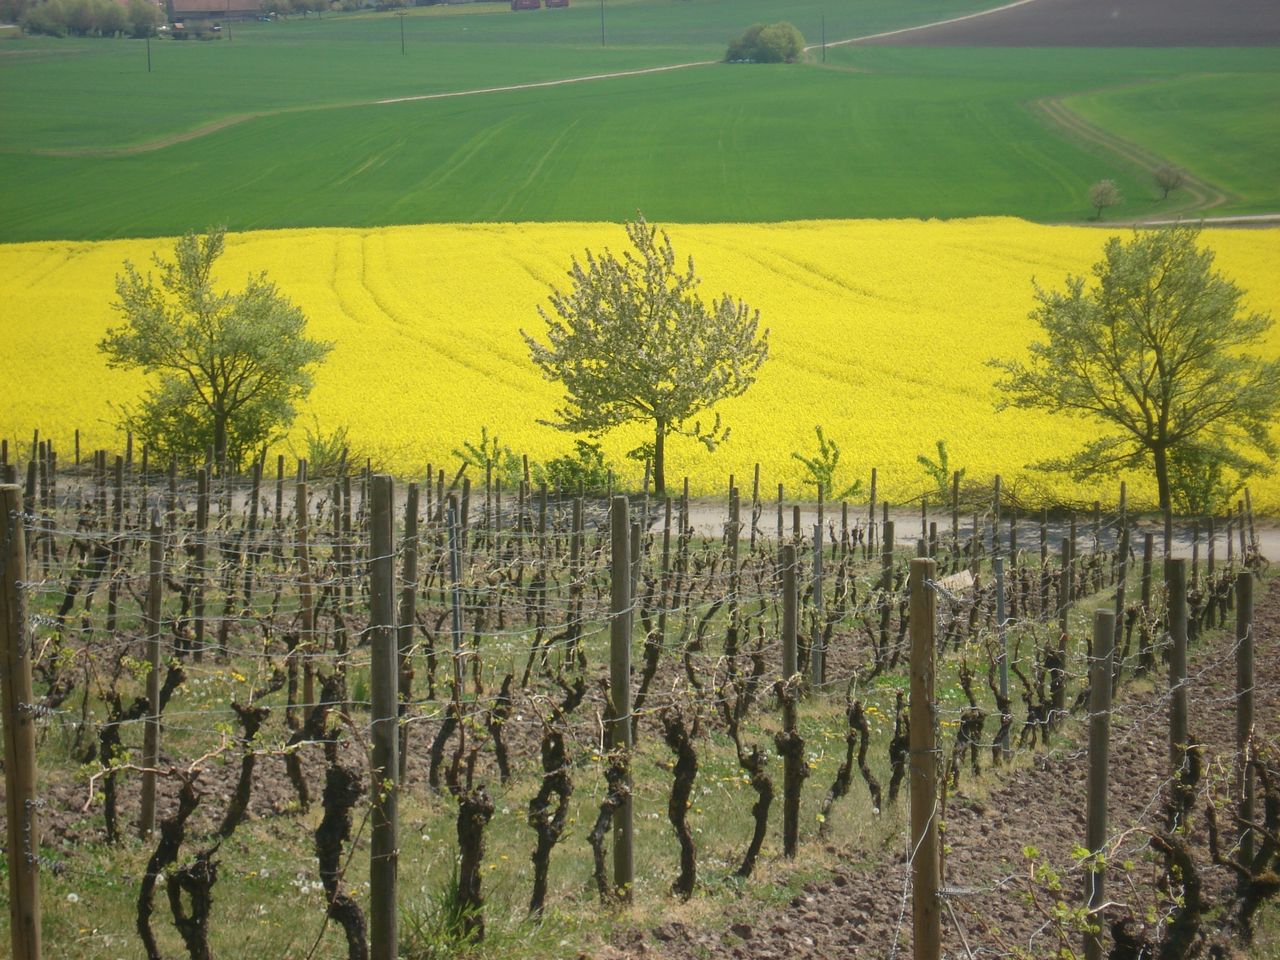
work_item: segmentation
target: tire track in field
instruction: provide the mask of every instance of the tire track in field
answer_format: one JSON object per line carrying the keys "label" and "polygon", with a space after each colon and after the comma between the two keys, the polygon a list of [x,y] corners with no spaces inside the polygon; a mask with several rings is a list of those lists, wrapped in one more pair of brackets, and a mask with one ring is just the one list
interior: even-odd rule
{"label": "tire track in field", "polygon": [[[1058,128],[1067,138],[1087,147],[1100,148],[1128,165],[1151,176],[1160,166],[1173,164],[1165,158],[1088,121],[1065,104],[1065,97],[1046,97],[1031,102],[1031,110],[1050,126]],[[1184,172],[1185,182],[1181,188],[1191,200],[1190,204],[1177,209],[1179,213],[1193,213],[1221,206],[1236,198],[1221,188],[1179,166]]]}

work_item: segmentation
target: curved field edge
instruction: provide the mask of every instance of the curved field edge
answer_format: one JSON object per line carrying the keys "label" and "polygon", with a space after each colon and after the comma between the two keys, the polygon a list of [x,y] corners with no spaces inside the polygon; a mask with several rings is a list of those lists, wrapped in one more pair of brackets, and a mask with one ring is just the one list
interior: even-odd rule
{"label": "curved field edge", "polygon": [[[811,450],[816,424],[840,444],[849,480],[878,467],[883,496],[898,503],[918,498],[927,487],[916,457],[946,439],[953,463],[977,481],[1001,473],[1008,491],[1026,499],[1094,500],[1108,484],[1078,484],[1026,468],[1033,461],[1062,454],[1097,432],[1088,423],[1022,411],[993,412],[997,396],[987,359],[1020,355],[1037,333],[1027,314],[1032,305],[1032,278],[1051,288],[1098,260],[1108,230],[1034,225],[1009,218],[956,221],[837,221],[669,226],[677,253],[694,257],[707,297],[728,290],[759,309],[770,334],[771,356],[749,393],[718,407],[733,436],[713,455],[691,440],[671,443],[668,478],[690,477],[694,493],[718,493],[730,474],[746,478],[760,462],[764,487],[803,493],[804,472],[791,453]],[[519,332],[544,330],[537,312],[576,254],[626,243],[615,223],[549,223],[269,231],[232,235],[217,280],[231,286],[261,268],[307,313],[312,333],[336,343],[292,434],[296,443],[314,416],[325,429],[347,426],[355,449],[404,477],[454,460],[452,451],[487,427],[516,451],[541,461],[571,450],[573,438],[538,422],[553,416],[560,390],[537,377]],[[74,430],[82,430],[82,449],[119,444],[112,408],[140,395],[141,376],[106,369],[95,345],[117,318],[111,307],[114,277],[126,258],[144,267],[153,251],[169,252],[170,240],[47,242],[0,246],[0,276],[13,322],[0,350],[0,435],[25,443],[37,427],[69,458]],[[1247,291],[1250,308],[1280,314],[1280,228],[1243,231],[1205,230],[1201,240],[1217,252],[1219,268]],[[648,436],[637,426],[617,431],[604,440],[606,453],[638,486],[641,470],[624,455]],[[1255,505],[1262,512],[1280,513],[1280,479],[1270,476],[1251,483]],[[1132,476],[1130,494],[1140,503],[1155,499],[1146,477]],[[1280,356],[1280,329],[1272,328],[1264,353]]]}
{"label": "curved field edge", "polygon": [[[1142,144],[1147,150],[1188,171],[1194,177],[1226,193],[1221,202],[1240,213],[1273,212],[1280,208],[1276,192],[1280,179],[1280,127],[1272,118],[1280,96],[1280,55],[1276,56],[1275,72],[1239,74],[1196,74],[1067,97],[1061,105],[1088,123]],[[1182,119],[1194,115],[1198,121],[1191,125]],[[1217,206],[1211,197],[1208,206]]]}
{"label": "curved field edge", "polygon": [[[1068,105],[1070,99],[1051,97],[1036,101],[1031,107],[1047,124],[1057,127],[1065,137],[1101,155],[1106,156],[1127,167],[1136,175],[1150,177],[1163,166],[1172,165],[1171,161],[1086,120]],[[1171,194],[1159,209],[1163,216],[1182,216],[1206,213],[1228,204],[1234,208],[1238,206],[1238,198],[1229,195],[1214,184],[1197,175],[1184,165],[1185,183]]]}

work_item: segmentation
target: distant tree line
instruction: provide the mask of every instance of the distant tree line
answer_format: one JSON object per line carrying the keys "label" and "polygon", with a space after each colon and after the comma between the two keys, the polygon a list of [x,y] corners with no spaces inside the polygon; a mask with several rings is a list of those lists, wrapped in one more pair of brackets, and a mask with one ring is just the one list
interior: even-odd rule
{"label": "distant tree line", "polygon": [[149,0],[129,0],[126,8],[110,0],[42,0],[33,4],[22,0],[0,0],[0,20],[16,20],[26,33],[60,36],[99,36],[112,37],[120,35],[143,37],[150,35],[164,19],[162,11]]}

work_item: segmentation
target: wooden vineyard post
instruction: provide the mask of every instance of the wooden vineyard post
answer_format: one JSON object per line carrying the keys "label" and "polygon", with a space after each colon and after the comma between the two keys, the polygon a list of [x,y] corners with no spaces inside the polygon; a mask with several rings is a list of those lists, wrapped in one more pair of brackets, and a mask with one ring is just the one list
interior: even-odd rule
{"label": "wooden vineyard post", "polygon": [[[1007,631],[1006,624],[1004,558],[996,554],[992,559],[996,598],[996,623],[999,646],[998,662],[999,670],[998,679],[999,691],[1002,702],[1008,702],[1009,668]],[[999,745],[1005,758],[1009,758],[1011,754],[1009,728],[1005,727],[1002,734]]]}
{"label": "wooden vineyard post", "polygon": [[[1014,588],[1010,591],[1009,610],[1009,617],[1016,620],[1020,615],[1018,585],[1021,579],[1019,573],[1018,520],[1018,512],[1016,507],[1010,510],[1009,521],[1009,546],[1008,555],[1013,576]],[[1023,610],[1021,615],[1026,615],[1027,611]]]}
{"label": "wooden vineyard post", "polygon": [[463,476],[459,518],[460,530],[460,536],[459,541],[461,554],[465,557],[470,549],[470,511],[471,489],[470,478]]}
{"label": "wooden vineyard post", "polygon": [[737,488],[731,488],[729,496],[729,516],[726,528],[727,549],[729,568],[729,617],[730,629],[736,638],[740,622],[740,502]]}
{"label": "wooden vineyard post", "polygon": [[[1144,536],[1143,555],[1140,577],[1140,597],[1142,624],[1142,635],[1140,641],[1139,666],[1140,670],[1154,669],[1155,663],[1152,649],[1149,624],[1151,607],[1154,539],[1152,534],[1146,532]],[[1212,546],[1210,552],[1210,570],[1212,567]]]}
{"label": "wooden vineyard post", "polygon": [[[796,694],[790,685],[798,672],[798,632],[799,606],[796,545],[787,543],[782,552],[783,580],[783,594],[782,679],[783,737],[794,737],[797,725]],[[802,780],[796,765],[805,761],[797,751],[783,751],[784,769],[784,856],[794,859],[798,842],[799,798],[791,794]]]}
{"label": "wooden vineyard post", "polygon": [[952,529],[952,560],[950,569],[952,573],[958,572],[960,565],[960,559],[961,553],[959,535],[959,494],[960,474],[957,470],[952,477],[952,502],[951,507]]}
{"label": "wooden vineyard post", "polygon": [[304,682],[303,703],[303,718],[309,716],[315,704],[314,661],[314,609],[312,576],[310,562],[308,532],[308,485],[305,480],[296,484],[295,520],[297,541],[295,551],[298,564],[300,619],[300,634],[296,648],[303,659]]}
{"label": "wooden vineyard post", "polygon": [[1238,500],[1237,508],[1239,547],[1241,562],[1246,563],[1248,554],[1247,550],[1245,509],[1243,500]]}
{"label": "wooden vineyard post", "polygon": [[937,773],[935,675],[937,601],[933,586],[937,563],[927,557],[910,560],[909,590],[911,651],[910,668],[910,773],[909,777],[912,863],[912,908],[914,960],[939,960],[941,954],[939,834],[937,812]]}
{"label": "wooden vineyard post", "polygon": [[[397,693],[400,700],[398,713],[405,714],[413,675],[412,657],[413,639],[416,622],[416,609],[418,566],[418,532],[419,488],[417,482],[408,484],[405,511],[403,545],[403,558],[401,568],[397,639],[399,672]],[[398,748],[399,780],[403,783],[407,772],[407,747],[409,726],[406,724],[400,727]]]}
{"label": "wooden vineyard post", "polygon": [[1187,799],[1183,794],[1189,760],[1189,729],[1187,688],[1187,645],[1186,560],[1169,558],[1165,561],[1168,611],[1169,649],[1168,653],[1170,702],[1170,748],[1171,770],[1174,782],[1174,802],[1171,806],[1171,829],[1180,824]]}
{"label": "wooden vineyard post", "polygon": [[823,594],[823,529],[820,523],[814,526],[812,582],[812,590],[814,613],[813,628],[810,646],[811,683],[814,689],[820,688],[825,682],[825,661],[823,643],[823,633],[825,625],[825,616]]}
{"label": "wooden vineyard post", "polygon": [[893,521],[886,521],[883,526],[880,587],[881,592],[879,634],[879,662],[887,667],[889,660],[889,648],[893,582],[895,529]]}
{"label": "wooden vineyard post", "polygon": [[667,496],[664,505],[664,517],[660,577],[660,603],[658,621],[658,643],[664,645],[665,641],[671,595],[671,536],[673,513],[672,499]]}
{"label": "wooden vineyard post", "polygon": [[[1247,764],[1254,723],[1254,655],[1252,574],[1246,570],[1237,575],[1236,587],[1237,737],[1237,747],[1239,770],[1239,783],[1237,795],[1241,798],[1239,814],[1241,820],[1248,823],[1254,820],[1254,781]],[[1245,828],[1241,830],[1240,840],[1241,862],[1248,864],[1253,861],[1254,840],[1252,829]]]}
{"label": "wooden vineyard post", "polygon": [[[625,496],[614,496],[611,505],[611,552],[610,697],[612,704],[610,743],[613,750],[623,749],[629,756],[632,745],[630,674],[632,615],[629,507]],[[634,882],[633,827],[633,804],[630,796],[631,778],[628,758],[627,797],[613,813],[614,863],[614,887],[623,900],[630,900]]]}
{"label": "wooden vineyard post", "polygon": [[0,485],[0,655],[4,673],[0,677],[0,709],[3,713],[10,944],[14,960],[39,960],[41,953],[41,919],[37,852],[40,838],[37,817],[34,716],[23,707],[33,702],[30,648],[23,583],[26,577],[26,550],[22,519],[22,489],[16,485]]}
{"label": "wooden vineyard post", "polygon": [[[849,532],[848,504],[846,500],[841,502],[841,533],[838,559],[842,560],[848,555],[850,547]],[[835,546],[833,543],[833,561],[837,559]]]}
{"label": "wooden vineyard post", "polygon": [[[1126,484],[1121,480],[1118,510],[1119,535],[1117,564],[1116,569],[1116,582],[1113,651],[1119,644],[1125,616],[1126,584],[1128,569],[1128,557],[1130,545],[1126,498]],[[1113,664],[1113,693],[1115,683],[1118,683],[1121,664]]]}
{"label": "wooden vineyard post", "polygon": [[[124,462],[122,456],[116,456],[114,464],[112,511],[112,531],[110,553],[111,571],[108,592],[106,631],[113,634],[116,628],[117,604],[119,585],[115,572],[121,565],[121,560],[124,549],[122,540],[123,535]],[[29,472],[28,489],[32,486],[32,477]],[[35,467],[34,460],[30,466]]]}
{"label": "wooden vineyard post", "polygon": [[784,484],[778,483],[777,506],[777,540],[780,545],[785,537],[784,518]]}
{"label": "wooden vineyard post", "polygon": [[[640,522],[632,521],[630,525],[629,537],[630,581],[630,597],[635,598],[640,595],[640,575],[642,564],[642,532]],[[634,615],[632,619],[634,626]]]}
{"label": "wooden vineyard post", "polygon": [[877,468],[873,467],[871,471],[869,494],[869,515],[867,532],[864,544],[864,559],[870,560],[875,551],[876,535],[877,473]]}
{"label": "wooden vineyard post", "polygon": [[584,519],[584,497],[578,496],[573,498],[571,506],[571,531],[569,541],[570,606],[569,615],[569,642],[565,648],[565,657],[577,660],[585,669],[585,651],[582,643],[584,594],[585,590],[584,573],[586,561],[584,555],[586,545]]}
{"label": "wooden vineyard post", "polygon": [[[1105,862],[1100,856],[1106,843],[1107,825],[1107,802],[1109,771],[1109,733],[1112,685],[1112,663],[1115,629],[1113,612],[1099,609],[1095,613],[1093,628],[1093,655],[1090,662],[1089,738],[1086,822],[1086,848],[1094,859],[1086,863],[1085,886],[1086,903],[1091,912],[1099,909],[1104,902],[1105,882]],[[1084,939],[1085,960],[1102,960],[1101,918],[1095,913],[1090,918],[1091,925],[1096,924],[1098,931],[1086,933]]]}
{"label": "wooden vineyard post", "polygon": [[1250,550],[1255,556],[1258,552],[1259,548],[1254,520],[1254,516],[1250,491],[1246,485],[1243,492],[1249,533]]}
{"label": "wooden vineyard post", "polygon": [[254,571],[259,555],[257,543],[262,474],[264,459],[255,459],[252,465],[252,475],[248,522],[246,533],[246,549],[243,588],[245,609],[252,609],[252,602]]}
{"label": "wooden vineyard post", "polygon": [[752,494],[752,521],[749,533],[749,548],[753,553],[756,545],[758,522],[761,511],[761,504],[759,495],[760,481],[760,465],[758,461],[754,466]]}
{"label": "wooden vineyard post", "polygon": [[156,769],[159,761],[161,665],[161,640],[162,632],[161,613],[163,584],[164,536],[158,513],[151,518],[149,545],[149,574],[145,613],[145,628],[149,667],[147,678],[148,714],[145,721],[144,734],[142,787],[139,835],[144,840],[154,832],[156,824]]}
{"label": "wooden vineyard post", "polygon": [[454,688],[453,697],[455,704],[460,705],[464,691],[465,675],[462,659],[463,632],[461,570],[461,549],[458,514],[459,510],[457,494],[450,494],[448,499],[447,530],[449,561],[452,650],[453,669],[452,680]]}
{"label": "wooden vineyard post", "polygon": [[398,759],[398,666],[393,525],[394,486],[390,476],[378,475],[371,478],[370,554],[370,625],[372,714],[371,719],[372,764],[370,793],[372,802],[370,864],[370,960],[395,960],[398,955],[397,877],[398,869],[397,829]]}
{"label": "wooden vineyard post", "polygon": [[1058,622],[1059,632],[1056,663],[1050,671],[1051,679],[1053,721],[1055,725],[1065,719],[1066,709],[1066,692],[1069,619],[1073,589],[1072,564],[1074,559],[1072,555],[1072,542],[1068,537],[1061,541]]}
{"label": "wooden vineyard post", "polygon": [[197,511],[194,548],[195,584],[193,595],[193,651],[195,660],[199,662],[203,657],[205,629],[205,588],[207,553],[207,535],[210,503],[209,486],[210,477],[209,469],[206,464],[198,472]]}
{"label": "wooden vineyard post", "polygon": [[994,478],[993,503],[993,522],[992,527],[991,550],[993,558],[1000,553],[1000,532],[1002,483],[1001,476],[997,473]]}

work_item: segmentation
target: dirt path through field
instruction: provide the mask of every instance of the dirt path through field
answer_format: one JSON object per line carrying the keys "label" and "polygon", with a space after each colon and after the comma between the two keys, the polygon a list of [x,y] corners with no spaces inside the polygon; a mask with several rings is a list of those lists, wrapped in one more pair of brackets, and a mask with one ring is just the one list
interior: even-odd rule
{"label": "dirt path through field", "polygon": [[[1063,97],[1048,97],[1033,102],[1029,107],[1047,124],[1058,128],[1065,137],[1084,145],[1098,147],[1147,174],[1152,174],[1169,161],[1086,120],[1066,106]],[[1184,171],[1185,181],[1181,189],[1190,202],[1179,205],[1179,213],[1197,213],[1223,205],[1234,198],[1222,189],[1197,177],[1189,171]]]}
{"label": "dirt path through field", "polygon": [[[34,155],[66,157],[123,157],[156,151],[176,144],[198,139],[250,120],[316,109],[330,109],[342,107],[375,106],[541,89],[630,77],[650,75],[721,64],[721,60],[701,60],[695,61],[541,81],[403,96],[356,102],[293,107],[227,116],[194,129],[123,148],[105,149],[32,151]],[[959,17],[946,19],[923,25],[829,42],[826,46],[840,46],[885,37],[926,26],[944,25],[988,15],[1041,0],[1017,0],[1011,3]],[[808,52],[819,48],[821,44],[811,44],[805,48]]]}
{"label": "dirt path through field", "polygon": [[[1008,957],[1015,946],[1038,958],[1056,954],[1054,926],[1025,900],[1029,864],[1022,850],[1034,845],[1049,862],[1060,868],[1073,863],[1072,849],[1084,841],[1086,751],[1077,742],[1058,738],[1050,752],[1040,752],[1011,771],[997,772],[976,788],[966,783],[947,801],[944,888],[950,888],[943,914],[945,957]],[[681,960],[704,957],[762,960],[815,960],[838,957],[903,958],[911,956],[908,859],[905,850],[869,851],[825,881],[810,885],[785,908],[726,918],[710,930],[679,923],[665,923],[617,947],[625,955]],[[1162,672],[1122,689],[1112,714],[1110,796],[1111,877],[1108,889],[1116,900],[1133,904],[1140,917],[1146,904],[1159,905],[1151,883],[1155,874],[1146,857],[1147,830],[1161,828],[1168,766],[1168,693]],[[1192,645],[1188,675],[1191,732],[1208,756],[1230,764],[1235,740],[1235,641],[1229,632]],[[1256,602],[1256,715],[1259,732],[1273,738],[1280,732],[1280,588],[1273,588]],[[1221,867],[1209,867],[1201,814],[1193,840],[1205,892],[1211,901],[1223,902],[1234,881]],[[1063,898],[1076,902],[1083,877],[1075,871],[1063,875]],[[1132,859],[1131,885],[1116,875],[1123,861]]]}

